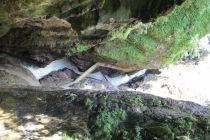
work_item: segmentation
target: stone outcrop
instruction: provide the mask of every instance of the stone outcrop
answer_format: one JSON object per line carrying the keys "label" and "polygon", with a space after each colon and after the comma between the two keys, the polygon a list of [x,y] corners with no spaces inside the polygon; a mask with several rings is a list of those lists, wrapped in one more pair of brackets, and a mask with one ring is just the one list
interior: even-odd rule
{"label": "stone outcrop", "polygon": [[38,18],[27,20],[20,21],[11,25],[11,27],[0,39],[0,51],[3,52],[8,53],[12,55],[17,57],[26,59],[29,61],[31,61],[40,66],[44,66],[57,59],[65,57],[65,56],[67,52],[67,48],[71,47],[73,43],[77,40],[77,36],[76,32],[72,29],[71,24],[65,21],[55,17],[52,17],[48,19],[44,18]]}
{"label": "stone outcrop", "polygon": [[[143,69],[157,69],[167,64],[171,63],[187,48],[193,47],[198,39],[210,31],[210,0],[204,0],[87,0],[14,0],[0,0],[0,51],[36,64],[39,66],[44,66],[57,59],[68,56],[82,71],[86,69],[95,63],[99,62],[109,64],[127,72]],[[45,77],[41,81],[47,87],[28,87],[39,83],[29,71],[27,70],[18,62],[0,56],[0,116],[10,122],[6,123],[0,120],[0,129],[4,131],[0,133],[0,139],[12,131],[19,134],[17,139],[41,139],[60,131],[69,135],[70,139],[123,140],[181,140],[185,139],[206,140],[210,139],[210,109],[191,102],[177,101],[169,99],[165,99],[150,95],[134,92],[103,92],[99,91],[95,92],[75,90],[61,90],[57,88],[49,88],[46,83],[50,81],[54,82],[55,86],[63,80],[68,80],[74,74],[69,71],[54,73]],[[23,86],[29,88],[31,89],[23,89]],[[20,87],[15,88],[18,84]]]}
{"label": "stone outcrop", "polygon": [[[169,99],[165,99],[146,94],[129,92],[94,92],[74,90],[62,91],[49,91],[26,89],[0,88],[0,110],[0,117],[2,115],[10,114],[10,118],[15,120],[5,123],[0,123],[1,128],[5,128],[5,132],[11,130],[20,135],[20,139],[43,139],[58,132],[66,133],[70,137],[79,139],[110,140],[132,140],[136,139],[141,140],[182,140],[186,138],[194,140],[206,140],[210,139],[210,109],[191,102],[177,101]],[[23,131],[20,126],[25,126]],[[13,127],[6,127],[7,124]],[[31,125],[30,130],[27,126]],[[1,119],[1,121],[6,119]]]}
{"label": "stone outcrop", "polygon": [[[132,21],[122,24],[108,32],[107,38],[98,44],[85,43],[86,45],[82,44],[82,46],[86,46],[86,48],[93,48],[86,52],[87,55],[82,54],[84,60],[91,60],[95,62],[101,62],[108,63],[121,68],[124,68],[124,71],[131,71],[141,69],[156,69],[164,66],[173,62],[181,54],[188,48],[195,46],[198,39],[203,36],[210,31],[210,27],[208,23],[210,17],[209,12],[210,11],[209,6],[210,2],[205,0],[186,0],[184,1],[177,1],[177,3],[167,4],[161,3],[157,9],[160,13],[155,16],[148,11],[152,18],[142,24],[143,20],[141,16],[137,17]],[[70,52],[70,56],[76,54],[73,50],[71,54]],[[161,8],[168,9],[161,12]],[[96,26],[96,27],[102,24],[100,21]],[[81,48],[81,45],[77,45],[76,48]],[[113,23],[117,23],[120,21],[117,20]],[[121,16],[119,13],[118,15],[120,18]],[[154,3],[158,1],[153,1]],[[148,4],[146,7],[150,5]],[[142,10],[141,8],[138,10]],[[78,50],[78,54],[80,53]]]}

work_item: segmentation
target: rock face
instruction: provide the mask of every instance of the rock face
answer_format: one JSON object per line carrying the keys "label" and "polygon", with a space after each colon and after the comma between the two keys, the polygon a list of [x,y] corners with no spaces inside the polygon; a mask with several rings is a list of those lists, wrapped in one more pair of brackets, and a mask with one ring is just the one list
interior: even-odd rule
{"label": "rock face", "polygon": [[2,87],[5,86],[40,86],[39,82],[33,75],[30,71],[23,67],[23,66],[20,62],[20,60],[14,58],[4,54],[0,54],[0,84]]}
{"label": "rock face", "polygon": [[[17,28],[9,31],[5,36],[1,37],[0,45],[15,46],[27,46],[34,49],[27,50],[24,55],[30,55],[32,60],[38,61],[41,65],[61,56],[68,52],[68,54],[76,64],[82,68],[79,69],[84,69],[97,62],[101,62],[111,64],[122,69],[126,72],[143,69],[156,69],[172,62],[187,48],[194,46],[196,40],[203,36],[210,31],[210,26],[208,22],[210,17],[210,9],[208,5],[210,5],[210,1],[206,0],[139,0],[138,2],[134,0],[100,0],[80,0],[68,1],[64,0],[36,1],[28,1],[20,1],[14,2],[14,6],[10,6],[9,1],[0,2],[0,11],[2,11],[0,17],[0,22],[6,24],[26,18],[29,20],[25,22],[17,22]],[[71,23],[73,29],[70,28],[70,24],[61,20],[42,20],[38,23],[31,21],[31,17],[37,16],[56,16]],[[40,27],[41,23],[50,28],[62,26],[59,30],[49,32]],[[72,37],[76,34],[71,30],[75,30],[78,34],[79,41],[72,46]],[[24,36],[25,40],[13,37],[17,34],[19,36]],[[10,15],[14,21],[8,20],[5,15]],[[63,46],[68,47],[68,51],[63,52]],[[21,23],[28,23],[25,29]],[[42,49],[36,50],[37,46],[48,49]],[[11,42],[4,42],[10,37]],[[57,47],[57,52],[54,47],[48,47],[52,45]],[[25,32],[31,32],[31,34],[25,34]],[[13,40],[20,40],[20,42],[16,42]],[[32,31],[30,28],[37,29]],[[7,10],[14,8],[16,10]],[[22,31],[17,31],[18,28]],[[29,11],[25,13],[22,11]],[[21,6],[26,5],[25,7]]]}
{"label": "rock face", "polygon": [[59,19],[55,17],[52,17],[48,19],[42,18],[21,21],[16,23],[11,26],[10,30],[6,33],[0,39],[0,51],[5,52],[11,54],[20,58],[28,59],[28,60],[33,62],[40,66],[44,66],[54,60],[65,57],[65,56],[67,52],[67,48],[71,47],[74,42],[77,38],[75,31],[71,28],[71,24],[70,24],[64,20]]}
{"label": "rock face", "polygon": [[0,78],[1,76],[0,82],[1,86],[6,86],[10,85],[11,87],[11,85],[15,86],[20,85],[25,85],[23,86],[28,85],[30,85],[25,80],[15,75],[13,75],[8,72],[4,70],[0,70]]}
{"label": "rock face", "polygon": [[[11,89],[0,88],[0,116],[5,116],[10,114],[11,121],[7,121],[7,117],[2,117],[0,123],[1,130],[3,128],[0,138],[4,137],[8,133],[2,133],[13,131],[13,133],[18,133],[20,137],[15,139],[44,139],[55,134],[59,131],[68,134],[69,137],[81,139],[108,140],[135,140],[181,140],[185,138],[196,140],[206,140],[210,139],[210,108],[189,102],[177,101],[169,99],[164,99],[150,95],[146,95],[141,93],[123,92],[92,92],[75,90],[63,91],[47,91],[23,89]],[[6,127],[8,123],[11,127]],[[8,137],[15,135],[8,135]],[[25,126],[24,129],[21,127]]]}
{"label": "rock face", "polygon": [[[184,1],[177,1],[178,3],[170,5],[171,4],[166,4],[166,7],[169,6],[169,10],[163,11],[159,16],[154,19],[150,19],[149,22],[143,23],[140,21],[144,21],[141,16],[140,16],[132,22],[127,22],[121,25],[117,28],[116,26],[113,30],[109,31],[107,38],[99,44],[92,45],[92,49],[86,52],[86,54],[90,54],[83,60],[92,60],[96,62],[102,62],[111,64],[119,67],[124,69],[124,71],[131,71],[141,69],[156,69],[161,67],[174,61],[185,49],[196,45],[196,40],[203,36],[210,31],[210,27],[208,23],[210,17],[209,15],[210,11],[209,7],[210,1],[202,0],[203,1],[197,0],[194,1],[190,0],[186,0]],[[165,4],[161,5],[160,2],[160,7],[164,9]],[[86,46],[91,46],[90,44],[86,43]],[[95,26],[100,25],[103,23],[99,23]],[[115,24],[119,21],[114,21]],[[146,7],[150,5],[148,4]]]}
{"label": "rock face", "polygon": [[79,76],[71,70],[65,68],[65,69],[54,72],[52,72],[46,76],[41,79],[40,78],[40,83],[44,86],[53,87],[60,86],[74,81],[74,79],[75,79]]}
{"label": "rock face", "polygon": [[[210,0],[204,0],[99,0],[14,0],[0,0],[0,51],[33,62],[40,66],[44,66],[54,60],[68,55],[72,61],[79,66],[80,69],[86,69],[91,65],[97,62],[109,64],[122,69],[127,72],[143,69],[156,69],[166,64],[173,62],[176,57],[185,49],[193,46],[196,40],[210,31]],[[0,57],[0,76],[4,79],[0,81],[0,139],[12,139],[4,137],[10,132],[18,133],[17,139],[42,139],[59,131],[68,134],[71,138],[67,139],[122,140],[180,140],[184,139],[205,140],[210,140],[210,109],[191,102],[177,101],[169,99],[164,99],[150,95],[134,92],[94,92],[74,90],[60,90],[56,88],[39,87],[27,89],[20,88],[13,88],[17,83],[21,85],[30,85],[39,84],[29,71],[19,65],[19,63],[11,60]],[[65,71],[65,72],[52,73],[43,79],[42,84],[53,81],[56,84],[66,80],[73,73]]]}

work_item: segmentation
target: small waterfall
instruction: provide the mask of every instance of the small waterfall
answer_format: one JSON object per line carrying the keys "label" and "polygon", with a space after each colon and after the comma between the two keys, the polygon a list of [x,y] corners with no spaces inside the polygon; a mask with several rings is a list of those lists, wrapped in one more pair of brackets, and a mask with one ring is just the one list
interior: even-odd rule
{"label": "small waterfall", "polygon": [[137,77],[143,76],[146,72],[146,69],[142,70],[141,70],[131,75],[125,74],[126,75],[122,75],[115,77],[110,77],[106,76],[106,78],[109,82],[110,83],[114,86],[116,86],[116,87],[123,84],[127,83],[131,80]]}
{"label": "small waterfall", "polygon": [[[35,66],[29,65],[25,65],[26,68],[30,70],[37,79],[40,79],[52,72],[55,71],[61,70],[62,69],[67,68],[71,70],[80,75],[83,73],[79,71],[77,67],[70,62],[67,58],[65,58],[63,59],[57,60],[50,63],[50,64],[43,68],[40,68]],[[122,84],[124,84],[136,77],[138,77],[145,74],[146,70],[142,70],[130,75],[126,74],[115,77],[110,77],[106,75],[104,75],[100,72],[97,72],[89,74],[87,77],[95,79],[102,81],[106,81],[106,80],[111,84],[116,87]]]}

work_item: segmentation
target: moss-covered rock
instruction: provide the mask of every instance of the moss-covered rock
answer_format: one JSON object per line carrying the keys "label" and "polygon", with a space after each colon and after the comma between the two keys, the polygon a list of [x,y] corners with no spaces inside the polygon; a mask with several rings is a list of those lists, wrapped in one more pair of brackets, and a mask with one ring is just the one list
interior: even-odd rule
{"label": "moss-covered rock", "polygon": [[143,0],[139,1],[131,0],[114,0],[116,1],[108,0],[77,0],[73,1],[63,0],[52,0],[36,1],[28,0],[20,1],[4,0],[0,2],[0,23],[8,24],[20,20],[43,16],[56,16],[70,22],[73,28],[78,34],[80,40],[73,47],[71,46],[68,52],[68,56],[73,57],[80,55],[84,62],[102,62],[114,65],[124,69],[124,71],[132,71],[142,69],[156,69],[171,63],[186,49],[195,46],[197,40],[201,37],[210,32],[210,26],[208,22],[210,19],[210,2],[207,0],[155,0]]}
{"label": "moss-covered rock", "polygon": [[49,4],[50,0],[35,0],[37,1],[29,0],[1,0],[0,3],[0,23],[5,23],[9,24],[20,20],[33,18],[43,16],[45,15],[45,7]]}
{"label": "moss-covered rock", "polygon": [[104,60],[105,63],[107,59],[111,60],[114,65],[135,70],[144,68],[153,69],[161,67],[174,61],[186,48],[193,47],[198,39],[203,36],[210,31],[210,27],[208,23],[210,16],[210,7],[209,9],[210,2],[205,0],[185,0],[181,5],[177,5],[169,11],[163,15],[159,17],[152,22],[146,23],[144,24],[139,21],[134,23],[123,26],[109,33],[108,39],[98,47],[91,57],[94,61],[94,56],[104,58],[99,60]]}
{"label": "moss-covered rock", "polygon": [[[189,102],[177,101],[169,99],[165,99],[140,93],[126,92],[93,92],[73,90],[65,91],[48,91],[28,89],[1,88],[0,97],[0,107],[5,111],[12,111],[17,113],[19,125],[27,122],[20,121],[28,114],[35,116],[38,114],[44,114],[45,116],[54,117],[54,121],[49,122],[49,124],[46,124],[47,128],[52,124],[59,120],[59,123],[52,129],[48,129],[52,134],[56,131],[60,131],[66,134],[64,137],[66,139],[91,140],[155,140],[206,140],[210,139],[210,108]],[[46,135],[42,134],[43,138]]]}

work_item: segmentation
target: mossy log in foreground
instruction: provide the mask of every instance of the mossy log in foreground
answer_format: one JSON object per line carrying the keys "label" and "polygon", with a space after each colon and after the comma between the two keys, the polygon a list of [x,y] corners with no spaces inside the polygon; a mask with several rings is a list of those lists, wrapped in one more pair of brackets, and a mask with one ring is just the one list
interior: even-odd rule
{"label": "mossy log in foreground", "polygon": [[26,0],[22,1],[2,0],[0,3],[0,23],[11,24],[17,21],[25,20],[36,17],[51,16],[57,16],[70,22],[74,30],[77,31],[79,37],[79,41],[75,42],[75,45],[67,46],[69,49],[68,56],[73,57],[77,57],[78,56],[86,62],[102,62],[114,65],[125,69],[125,71],[130,71],[142,69],[154,69],[159,68],[174,61],[185,49],[196,46],[197,40],[206,34],[210,32],[210,0],[204,0],[130,0],[77,0],[73,1],[63,0],[49,0],[39,1]]}
{"label": "mossy log in foreground", "polygon": [[[85,140],[140,140],[185,140],[189,139],[194,140],[210,140],[210,108],[189,102],[177,101],[169,99],[163,99],[155,96],[138,93],[126,92],[93,92],[73,90],[65,91],[49,91],[18,89],[1,89],[0,96],[0,107],[6,112],[13,112],[17,117],[17,122],[20,124],[25,123],[23,117],[29,114],[33,116],[41,114],[56,117],[54,120],[60,120],[60,123],[55,126],[56,131],[64,131],[68,136],[64,136],[67,140],[70,136],[72,139]],[[47,126],[54,122],[48,122],[50,123],[45,125]]]}

